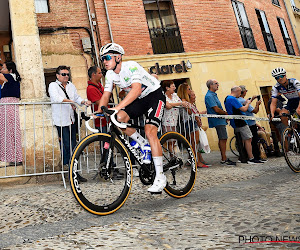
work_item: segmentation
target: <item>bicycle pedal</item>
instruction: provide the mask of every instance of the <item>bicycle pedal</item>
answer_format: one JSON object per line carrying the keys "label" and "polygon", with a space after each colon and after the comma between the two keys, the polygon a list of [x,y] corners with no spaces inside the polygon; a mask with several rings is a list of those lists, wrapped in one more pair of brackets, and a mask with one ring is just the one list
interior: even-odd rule
{"label": "bicycle pedal", "polygon": [[155,195],[162,194],[162,190],[161,192],[148,192],[152,195]]}

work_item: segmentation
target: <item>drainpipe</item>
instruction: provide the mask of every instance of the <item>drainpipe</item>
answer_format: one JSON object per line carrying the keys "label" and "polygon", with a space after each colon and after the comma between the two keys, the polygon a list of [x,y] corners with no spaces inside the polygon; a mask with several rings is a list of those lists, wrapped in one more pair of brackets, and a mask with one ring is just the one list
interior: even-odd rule
{"label": "drainpipe", "polygon": [[100,65],[98,55],[97,49],[95,45],[96,45],[96,44],[94,36],[94,28],[92,23],[90,9],[89,5],[89,1],[87,0],[86,0],[86,4],[88,13],[89,21],[91,30],[91,34],[94,46],[96,56],[97,66],[99,67]]}
{"label": "drainpipe", "polygon": [[106,14],[108,24],[109,32],[111,40],[111,42],[114,42],[111,28],[109,16],[107,6],[106,0],[104,0],[104,3]]}
{"label": "drainpipe", "polygon": [[288,15],[289,21],[291,25],[294,36],[297,44],[298,49],[298,53],[300,53],[300,48],[296,35],[293,25],[293,23],[292,23],[290,15],[288,10],[287,7],[285,0],[283,0],[285,7],[286,10]]}
{"label": "drainpipe", "polygon": [[[108,12],[106,0],[104,0],[104,3],[106,15],[108,24],[109,32],[112,44],[114,42],[113,37],[113,36],[110,23],[109,14]],[[119,103],[120,102],[119,97],[117,92],[117,88],[115,88],[115,91],[117,99],[117,103]]]}

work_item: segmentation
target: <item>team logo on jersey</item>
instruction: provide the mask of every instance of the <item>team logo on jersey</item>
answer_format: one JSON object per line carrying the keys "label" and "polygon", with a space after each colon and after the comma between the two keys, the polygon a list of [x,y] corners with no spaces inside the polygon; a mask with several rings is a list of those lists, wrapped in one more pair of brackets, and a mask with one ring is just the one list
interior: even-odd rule
{"label": "team logo on jersey", "polygon": [[126,77],[124,78],[125,82],[127,82],[131,79],[128,77]]}
{"label": "team logo on jersey", "polygon": [[163,111],[165,104],[164,102],[160,100],[157,108],[155,113],[155,117],[159,119],[161,119],[163,114]]}
{"label": "team logo on jersey", "polygon": [[129,70],[133,73],[139,69],[136,67],[130,67]]}

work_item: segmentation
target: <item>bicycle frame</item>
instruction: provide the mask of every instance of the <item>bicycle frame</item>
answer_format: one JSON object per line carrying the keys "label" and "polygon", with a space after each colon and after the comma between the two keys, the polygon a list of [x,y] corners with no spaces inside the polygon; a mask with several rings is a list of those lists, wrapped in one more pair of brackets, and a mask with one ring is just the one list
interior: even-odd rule
{"label": "bicycle frame", "polygon": [[[151,172],[151,164],[147,164],[143,163],[143,158],[141,158],[137,155],[136,150],[135,148],[131,146],[129,142],[125,137],[125,136],[115,124],[111,123],[110,128],[111,137],[109,145],[108,157],[109,157],[106,165],[106,169],[110,167],[110,157],[112,154],[112,149],[114,148],[114,144],[116,137],[120,140],[123,145],[124,145],[128,152],[130,152],[134,159],[134,160],[138,162],[142,169],[148,172]],[[128,127],[130,127],[140,129],[144,129],[144,127],[132,124],[129,124]]]}

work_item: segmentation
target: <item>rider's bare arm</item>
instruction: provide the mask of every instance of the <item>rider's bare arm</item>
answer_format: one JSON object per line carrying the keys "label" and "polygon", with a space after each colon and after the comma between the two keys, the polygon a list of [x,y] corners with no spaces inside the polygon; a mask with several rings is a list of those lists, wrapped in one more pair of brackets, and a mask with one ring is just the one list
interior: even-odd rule
{"label": "rider's bare arm", "polygon": [[122,110],[120,109],[124,108],[130,104],[140,96],[142,92],[141,84],[139,83],[132,83],[131,86],[132,87],[128,94],[126,96],[119,104],[114,107],[114,109],[118,110]]}
{"label": "rider's bare arm", "polygon": [[99,103],[97,112],[102,112],[101,107],[103,106],[107,106],[111,95],[111,92],[108,91],[104,91],[104,92],[101,98]]}
{"label": "rider's bare arm", "polygon": [[279,99],[276,98],[272,98],[272,99],[270,107],[271,118],[275,117],[274,116],[275,110],[276,112],[277,100]]}

